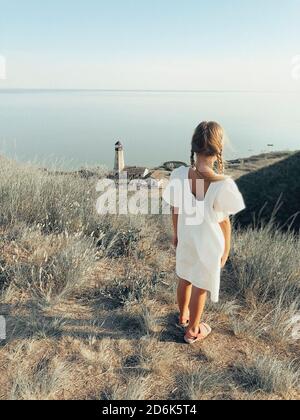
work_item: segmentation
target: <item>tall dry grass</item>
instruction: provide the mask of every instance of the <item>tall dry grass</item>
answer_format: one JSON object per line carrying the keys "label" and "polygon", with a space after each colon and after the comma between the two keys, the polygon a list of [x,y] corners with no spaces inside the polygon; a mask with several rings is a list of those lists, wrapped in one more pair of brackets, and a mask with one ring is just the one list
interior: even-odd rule
{"label": "tall dry grass", "polygon": [[[95,209],[97,178],[60,174],[43,171],[32,165],[22,165],[1,159],[0,176],[0,313],[8,318],[8,338],[0,346],[0,399],[145,399],[228,399],[277,398],[294,399],[299,396],[299,343],[293,335],[294,322],[300,310],[300,293],[299,237],[290,232],[282,233],[271,224],[245,230],[235,229],[232,254],[223,276],[221,299],[218,305],[208,304],[205,317],[213,325],[214,335],[202,347],[188,348],[182,344],[182,332],[176,328],[177,314],[175,293],[174,254],[170,244],[171,223],[167,216],[143,217],[98,216]],[[266,352],[265,358],[252,356]]]}
{"label": "tall dry grass", "polygon": [[40,169],[36,166],[29,164],[21,164],[5,159],[1,159],[0,172],[0,195],[1,199],[0,216],[0,225],[11,225],[22,222],[29,226],[39,226],[45,233],[60,232],[66,231],[69,233],[82,231],[87,232],[97,225],[98,221],[95,205],[95,180],[82,178],[79,174],[74,174],[56,175],[55,173]]}
{"label": "tall dry grass", "polygon": [[235,332],[243,334],[243,329],[246,334],[252,333],[257,336],[268,336],[272,340],[286,341],[293,340],[292,334],[293,322],[299,314],[300,308],[300,287],[299,268],[300,240],[299,236],[291,232],[283,232],[275,228],[273,224],[269,223],[258,229],[249,228],[245,231],[235,231],[233,251],[226,275],[227,280],[226,284],[230,294],[242,301],[248,310],[248,314],[241,319],[236,318],[233,323]]}

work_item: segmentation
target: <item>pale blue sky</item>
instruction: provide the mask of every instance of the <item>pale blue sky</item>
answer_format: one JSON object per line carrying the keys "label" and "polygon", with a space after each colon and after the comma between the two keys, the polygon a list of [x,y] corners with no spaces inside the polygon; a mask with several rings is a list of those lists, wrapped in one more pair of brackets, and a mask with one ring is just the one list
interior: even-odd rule
{"label": "pale blue sky", "polygon": [[209,1],[197,0],[59,0],[46,1],[34,0],[0,0],[0,54],[6,58],[8,79],[0,81],[0,88],[88,88],[111,89],[255,89],[263,90],[299,89],[299,85],[291,78],[291,61],[293,56],[300,54],[300,0],[213,0]]}

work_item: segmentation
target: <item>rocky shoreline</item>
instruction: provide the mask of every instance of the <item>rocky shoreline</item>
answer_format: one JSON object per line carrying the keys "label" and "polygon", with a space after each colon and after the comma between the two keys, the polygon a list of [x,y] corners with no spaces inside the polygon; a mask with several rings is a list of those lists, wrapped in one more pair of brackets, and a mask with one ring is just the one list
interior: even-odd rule
{"label": "rocky shoreline", "polygon": [[[265,153],[244,158],[235,159],[226,161],[226,173],[236,179],[244,175],[274,164],[291,156],[297,152],[285,151],[278,152],[273,152]],[[132,166],[126,167],[129,180],[140,179],[153,179],[157,181],[163,181],[168,180],[171,172],[176,168],[183,165],[187,165],[187,162],[175,161],[170,161],[162,164],[162,165],[152,168],[148,168],[137,166]],[[46,168],[40,168],[41,170],[52,174],[69,176],[73,175],[88,179],[93,178],[99,178],[99,174],[105,172],[109,178],[115,178],[114,172],[109,170],[104,171],[102,167],[88,168],[84,168],[84,167],[76,171],[53,171]],[[0,161],[7,158],[0,156]]]}

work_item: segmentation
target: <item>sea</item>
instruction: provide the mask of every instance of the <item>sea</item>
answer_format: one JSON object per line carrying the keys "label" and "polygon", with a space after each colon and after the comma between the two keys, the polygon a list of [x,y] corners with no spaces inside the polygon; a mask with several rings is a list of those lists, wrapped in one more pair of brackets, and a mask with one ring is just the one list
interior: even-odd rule
{"label": "sea", "polygon": [[190,153],[190,144],[194,129],[203,120],[213,120],[218,122],[224,127],[226,134],[225,159],[234,159],[271,151],[300,150],[300,93],[295,92],[211,91],[123,91],[101,90],[0,90],[0,153],[21,161],[37,162],[45,165],[55,163],[66,168],[76,168],[84,166],[105,166],[112,168],[114,161],[114,144],[120,140],[125,148],[125,164],[139,166],[154,167],[171,160],[189,161]]}

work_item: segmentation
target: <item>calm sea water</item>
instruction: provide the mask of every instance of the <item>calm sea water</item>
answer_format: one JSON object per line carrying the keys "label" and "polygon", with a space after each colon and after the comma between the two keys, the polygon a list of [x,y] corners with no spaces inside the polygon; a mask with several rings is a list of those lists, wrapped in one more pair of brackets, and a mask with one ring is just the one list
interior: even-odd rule
{"label": "calm sea water", "polygon": [[295,93],[216,92],[121,92],[87,91],[0,91],[0,152],[24,160],[50,161],[56,159],[63,161],[65,166],[74,167],[86,164],[94,165],[103,164],[112,167],[114,158],[114,144],[118,139],[124,143],[126,164],[153,166],[168,160],[189,160],[190,140],[195,127],[201,120],[217,120],[225,127],[230,143],[227,147],[226,158],[232,158],[246,156],[268,150],[294,150],[300,148],[300,95]]}

